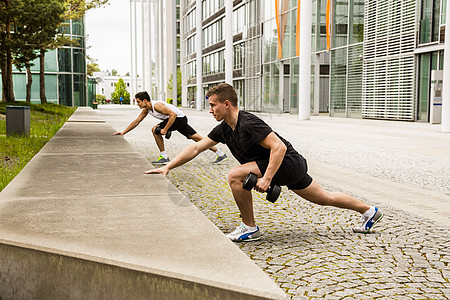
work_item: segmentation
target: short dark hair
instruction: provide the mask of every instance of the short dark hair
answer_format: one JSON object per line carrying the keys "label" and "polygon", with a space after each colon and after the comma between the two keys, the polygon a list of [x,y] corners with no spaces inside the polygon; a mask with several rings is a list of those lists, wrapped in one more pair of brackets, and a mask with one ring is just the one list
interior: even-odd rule
{"label": "short dark hair", "polygon": [[226,100],[230,101],[232,105],[237,107],[237,95],[235,90],[230,84],[224,83],[222,83],[212,88],[208,91],[207,91],[206,95],[209,99],[212,95],[216,95],[216,99],[221,103],[222,103]]}
{"label": "short dark hair", "polygon": [[137,98],[141,100],[145,100],[150,101],[151,99],[149,95],[146,91],[141,91],[143,92],[138,92],[135,96],[135,98]]}

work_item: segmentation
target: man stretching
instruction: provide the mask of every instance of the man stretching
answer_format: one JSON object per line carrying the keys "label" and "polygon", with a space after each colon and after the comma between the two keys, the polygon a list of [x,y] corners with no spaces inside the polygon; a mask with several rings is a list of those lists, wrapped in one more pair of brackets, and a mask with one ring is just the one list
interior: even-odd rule
{"label": "man stretching", "polygon": [[[148,93],[144,91],[136,94],[135,97],[138,105],[142,111],[136,119],[132,121],[124,131],[120,132],[115,132],[114,135],[124,135],[135,128],[149,114],[163,122],[156,125],[151,129],[156,143],[160,151],[160,154],[157,160],[152,162],[153,164],[162,165],[167,163],[170,161],[166,153],[164,143],[162,136],[167,134],[167,132],[176,130],[188,138],[197,142],[203,139],[188,123],[188,120],[185,114],[178,108],[170,104],[160,101],[151,101]],[[216,159],[211,163],[218,164],[226,160],[227,160],[227,155],[212,145],[209,149],[217,154]],[[154,130],[159,127],[160,129],[160,134],[156,134]]]}
{"label": "man stretching", "polygon": [[187,162],[202,152],[220,142],[226,144],[235,158],[239,161],[240,165],[231,169],[228,175],[228,179],[233,195],[241,214],[242,222],[238,227],[226,236],[235,241],[249,241],[261,239],[260,229],[255,223],[253,210],[252,193],[243,188],[243,180],[251,171],[258,177],[255,189],[260,192],[266,191],[272,183],[279,185],[285,185],[295,193],[305,199],[316,204],[348,209],[362,213],[362,226],[353,229],[354,232],[367,233],[384,216],[379,209],[368,205],[347,194],[341,192],[333,193],[327,192],[307,174],[307,162],[292,146],[289,142],[276,133],[262,120],[256,116],[246,111],[239,111],[236,92],[231,85],[223,83],[213,88],[206,93],[209,98],[210,112],[216,120],[222,122],[213,129],[206,138],[186,148],[167,165],[161,168],[146,171],[147,174],[158,173],[166,176],[170,170]]}

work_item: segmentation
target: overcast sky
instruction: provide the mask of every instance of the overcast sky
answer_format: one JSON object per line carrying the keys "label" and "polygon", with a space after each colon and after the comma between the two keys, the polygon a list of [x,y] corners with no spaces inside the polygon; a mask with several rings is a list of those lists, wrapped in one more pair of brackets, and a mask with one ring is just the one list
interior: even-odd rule
{"label": "overcast sky", "polygon": [[115,69],[123,76],[130,71],[131,60],[130,55],[130,4],[129,0],[109,0],[110,4],[104,7],[91,10],[87,12],[85,22],[87,38],[87,53],[89,57],[96,59],[99,66],[102,71]]}

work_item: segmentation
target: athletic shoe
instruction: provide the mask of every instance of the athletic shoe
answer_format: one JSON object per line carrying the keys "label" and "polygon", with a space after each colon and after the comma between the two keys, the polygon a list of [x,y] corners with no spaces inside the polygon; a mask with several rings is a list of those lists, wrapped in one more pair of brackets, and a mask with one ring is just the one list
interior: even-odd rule
{"label": "athletic shoe", "polygon": [[225,154],[222,156],[217,156],[217,159],[216,157],[215,161],[212,162],[212,164],[219,164],[227,160],[228,158],[229,157]]}
{"label": "athletic shoe", "polygon": [[235,242],[248,241],[255,241],[261,239],[261,235],[258,225],[256,230],[252,231],[251,231],[242,223],[238,226],[237,226],[235,230],[234,230],[230,233],[226,235],[231,240]]}
{"label": "athletic shoe", "polygon": [[373,226],[382,219],[383,215],[381,211],[376,207],[375,206],[375,211],[371,216],[367,218],[363,216],[362,217],[362,223],[361,227],[354,228],[352,232],[359,233],[369,233]]}
{"label": "athletic shoe", "polygon": [[161,155],[160,155],[158,159],[157,160],[152,162],[152,164],[159,165],[164,165],[168,163],[170,161],[169,158],[166,158]]}

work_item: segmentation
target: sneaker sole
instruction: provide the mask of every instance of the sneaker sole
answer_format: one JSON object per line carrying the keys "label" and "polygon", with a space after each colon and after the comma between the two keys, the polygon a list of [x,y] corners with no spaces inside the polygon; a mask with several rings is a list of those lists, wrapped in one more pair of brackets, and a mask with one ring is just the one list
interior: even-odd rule
{"label": "sneaker sole", "polygon": [[382,219],[384,215],[381,212],[381,216],[378,217],[377,220],[375,220],[372,226],[367,230],[366,231],[358,230],[353,229],[353,232],[356,233],[361,233],[366,234],[370,233],[374,226]]}
{"label": "sneaker sole", "polygon": [[261,236],[258,237],[252,238],[251,238],[236,240],[231,240],[234,242],[247,242],[256,241],[261,239]]}
{"label": "sneaker sole", "polygon": [[152,162],[152,164],[157,165],[164,165],[169,163],[171,161],[167,162]]}
{"label": "sneaker sole", "polygon": [[222,160],[219,162],[212,162],[212,164],[217,165],[222,163],[228,160],[228,158],[227,158],[223,160]]}

